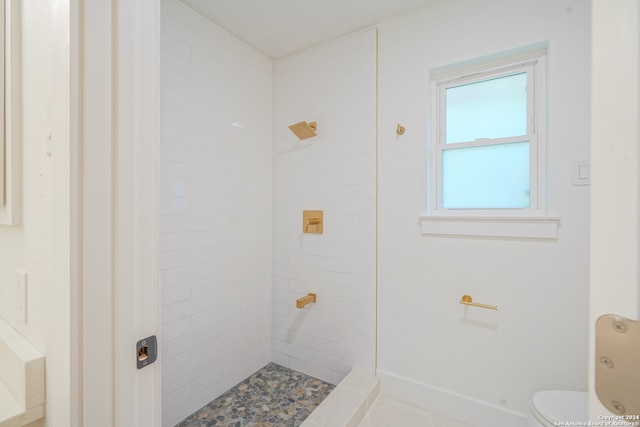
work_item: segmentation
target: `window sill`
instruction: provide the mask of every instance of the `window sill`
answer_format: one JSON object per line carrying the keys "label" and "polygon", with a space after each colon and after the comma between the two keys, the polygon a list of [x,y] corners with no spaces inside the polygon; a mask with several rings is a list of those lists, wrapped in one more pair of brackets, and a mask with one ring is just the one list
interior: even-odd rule
{"label": "window sill", "polygon": [[557,239],[557,233],[560,221],[560,217],[546,216],[519,216],[497,217],[463,216],[436,216],[419,216],[421,233],[426,235],[461,236],[520,238],[547,239]]}

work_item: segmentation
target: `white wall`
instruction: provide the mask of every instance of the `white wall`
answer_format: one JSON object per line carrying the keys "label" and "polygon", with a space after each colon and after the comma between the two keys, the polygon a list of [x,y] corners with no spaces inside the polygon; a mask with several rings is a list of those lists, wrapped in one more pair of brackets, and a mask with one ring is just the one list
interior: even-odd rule
{"label": "white wall", "polygon": [[[162,3],[161,122],[161,252],[163,399],[163,425],[172,426],[270,361],[271,193],[272,63],[174,0],[166,0]],[[241,129],[231,126],[233,122],[240,123]]]}
{"label": "white wall", "polygon": [[[69,212],[70,197],[69,182],[69,7],[66,1],[35,1],[23,2],[23,214],[21,227],[0,226],[0,316],[14,327],[46,356],[46,426],[70,426],[70,346],[69,301],[70,297]],[[20,321],[17,311],[17,273],[18,269],[28,272],[28,320],[26,325]],[[47,155],[47,148],[51,148],[51,156]],[[48,143],[49,134],[53,141]]]}
{"label": "white wall", "polygon": [[[589,2],[574,0],[485,0],[449,0],[380,25],[379,34],[379,327],[379,369],[383,390],[409,401],[480,426],[522,426],[534,391],[555,388],[587,390],[587,332],[589,187],[574,187],[571,183],[572,160],[589,158],[589,81],[590,75]],[[561,218],[558,239],[550,241],[421,236],[417,217],[427,211],[429,69],[548,41],[548,212]],[[499,305],[499,311],[465,308],[458,303],[463,294],[471,294],[477,302]],[[405,135],[396,139],[395,128],[398,122],[406,127]]]}
{"label": "white wall", "polygon": [[[597,362],[595,325],[599,317],[606,314],[615,314],[636,321],[640,319],[640,268],[638,261],[640,254],[640,150],[640,126],[638,119],[640,107],[640,5],[634,0],[611,2],[599,0],[592,2],[592,93],[591,150],[593,161],[593,184],[591,208],[590,301],[590,317],[591,333],[589,366],[590,412],[591,420],[598,421],[600,416],[611,413],[603,406],[595,392],[595,375]],[[610,396],[629,408],[629,402],[634,396]]]}
{"label": "white wall", "polygon": [[[376,30],[369,30],[280,61],[274,65],[274,170],[273,178],[274,216],[273,245],[273,361],[336,384],[355,366],[375,371],[375,213],[376,175],[375,147],[376,93],[375,82]],[[302,234],[302,210],[324,210],[324,234]],[[318,136],[300,142],[287,126],[304,120],[318,122]],[[301,310],[296,308],[295,301],[309,292],[317,293],[318,301]]]}

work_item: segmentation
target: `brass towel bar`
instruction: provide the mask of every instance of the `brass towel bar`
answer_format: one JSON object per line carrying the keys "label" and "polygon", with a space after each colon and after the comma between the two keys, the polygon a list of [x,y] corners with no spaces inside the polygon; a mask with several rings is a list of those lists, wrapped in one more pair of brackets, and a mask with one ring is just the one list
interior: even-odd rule
{"label": "brass towel bar", "polygon": [[493,305],[481,304],[473,302],[472,297],[469,295],[463,295],[460,301],[460,304],[468,305],[477,307],[490,309],[495,310],[499,309],[498,308],[498,307]]}

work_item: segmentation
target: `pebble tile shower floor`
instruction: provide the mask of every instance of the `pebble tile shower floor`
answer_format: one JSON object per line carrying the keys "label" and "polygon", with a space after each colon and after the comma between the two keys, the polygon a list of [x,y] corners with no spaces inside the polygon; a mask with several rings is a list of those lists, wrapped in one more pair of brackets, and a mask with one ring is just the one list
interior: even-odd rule
{"label": "pebble tile shower floor", "polygon": [[270,363],[229,390],[175,426],[177,427],[269,427],[273,426],[298,427],[309,415],[336,386],[274,363]]}

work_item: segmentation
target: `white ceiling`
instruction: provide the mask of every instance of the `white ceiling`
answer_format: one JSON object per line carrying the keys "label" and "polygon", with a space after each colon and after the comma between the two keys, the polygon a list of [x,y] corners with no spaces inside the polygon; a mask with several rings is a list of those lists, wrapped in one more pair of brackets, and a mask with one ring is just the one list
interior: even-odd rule
{"label": "white ceiling", "polygon": [[277,59],[373,25],[395,16],[401,15],[434,3],[440,0],[183,0],[184,3],[271,59]]}

